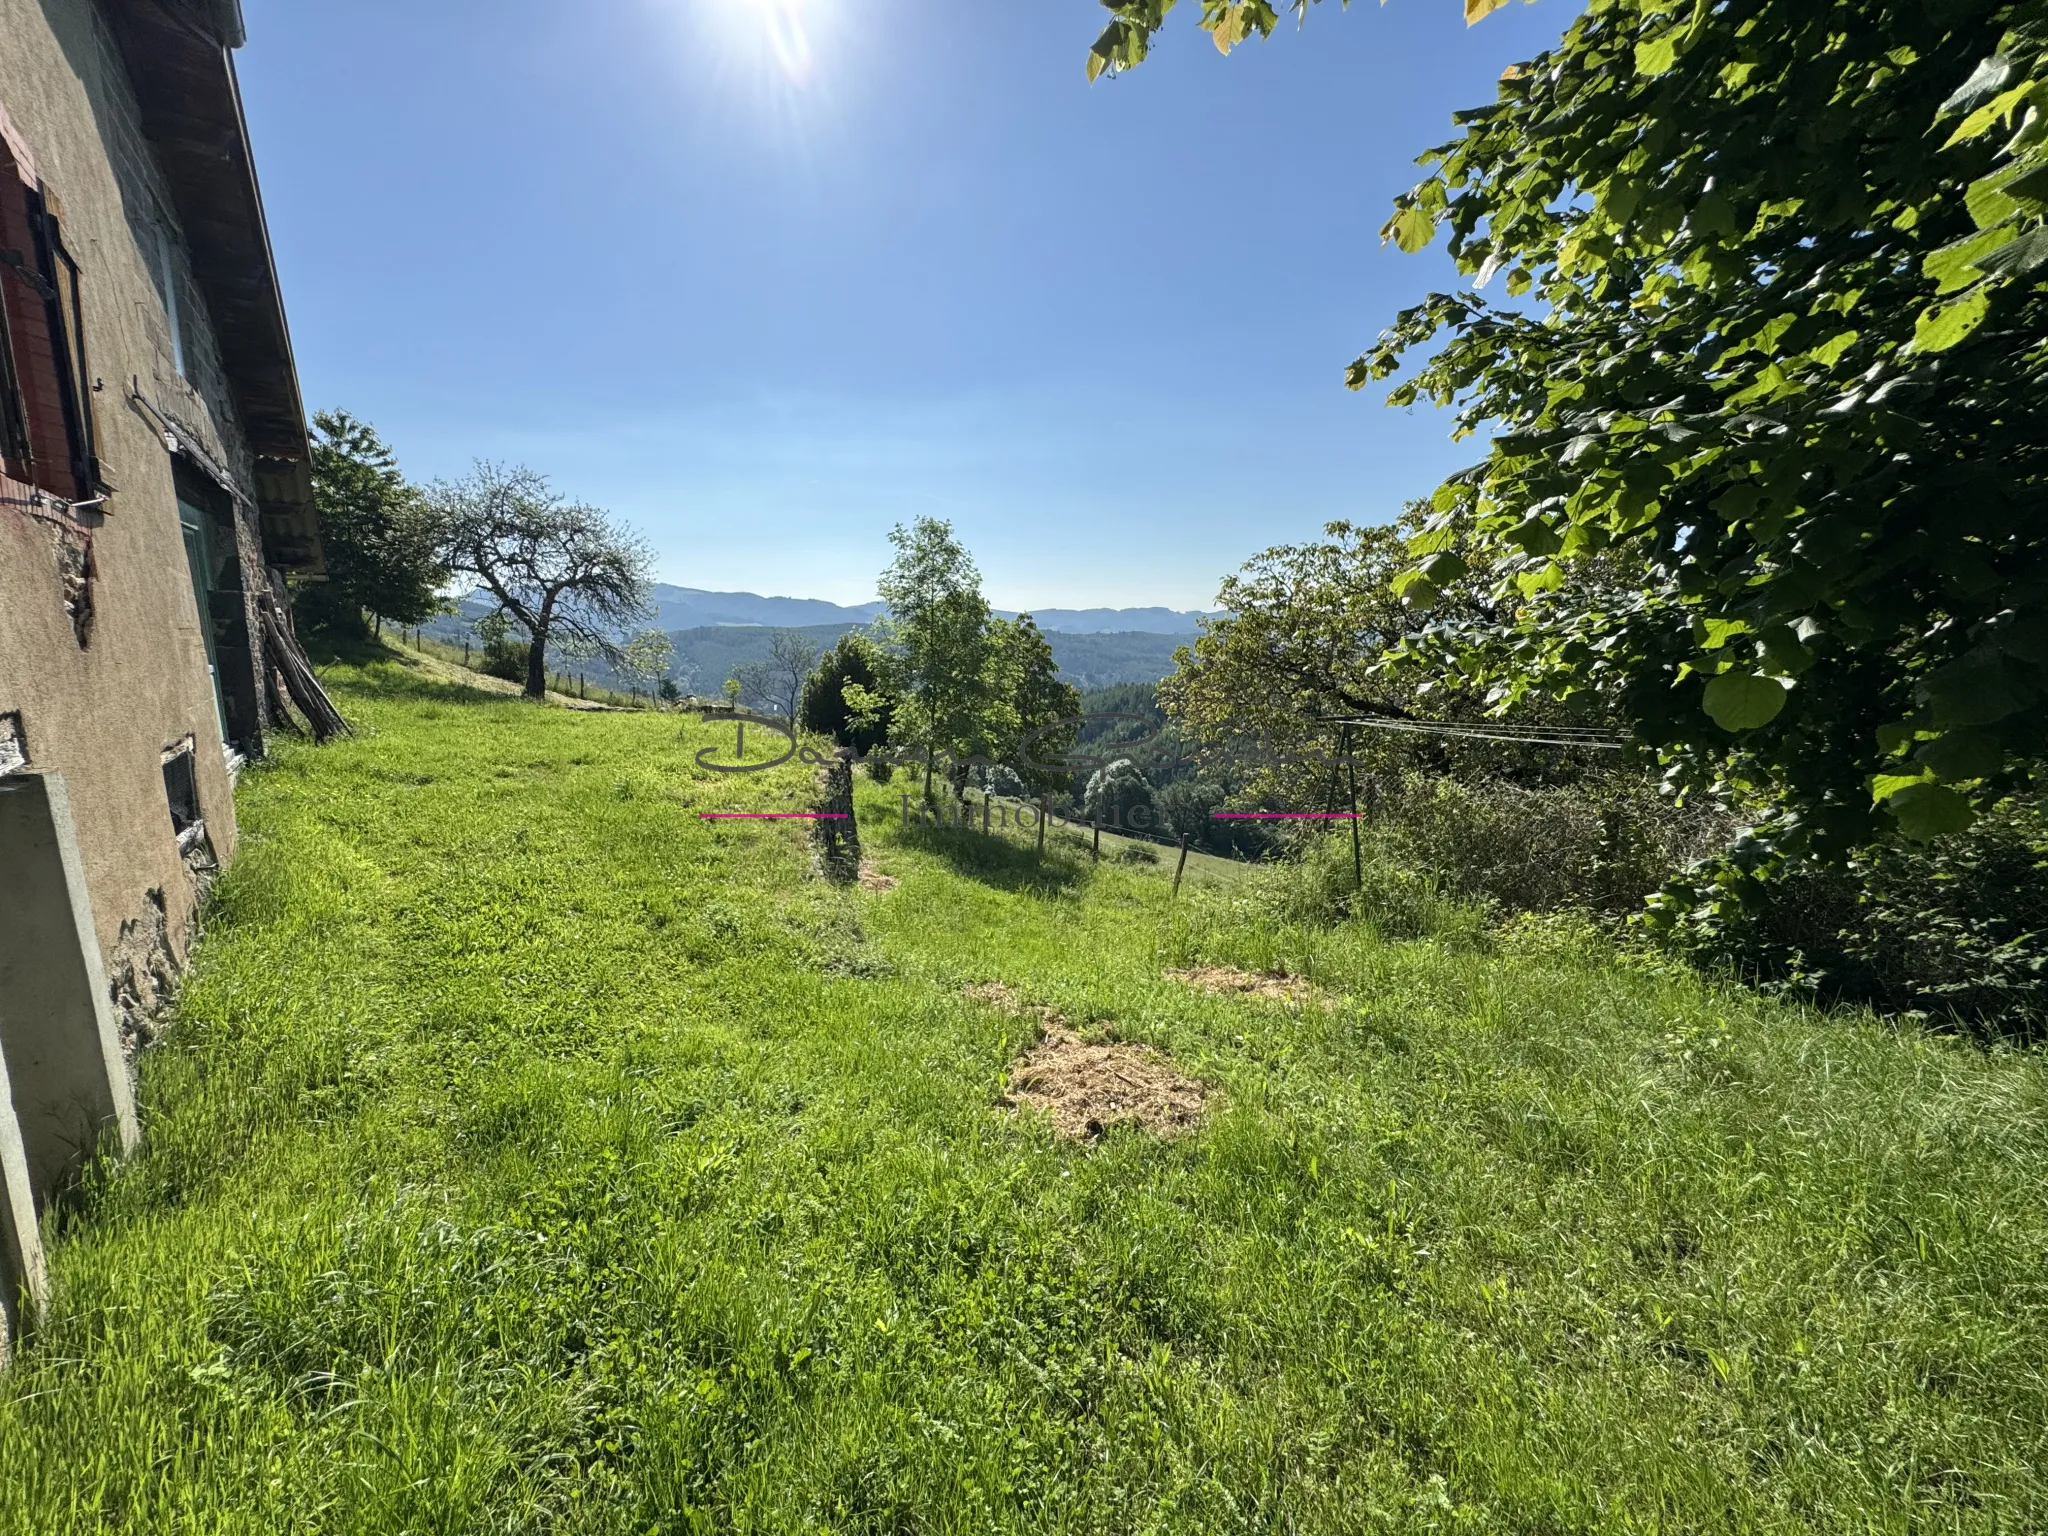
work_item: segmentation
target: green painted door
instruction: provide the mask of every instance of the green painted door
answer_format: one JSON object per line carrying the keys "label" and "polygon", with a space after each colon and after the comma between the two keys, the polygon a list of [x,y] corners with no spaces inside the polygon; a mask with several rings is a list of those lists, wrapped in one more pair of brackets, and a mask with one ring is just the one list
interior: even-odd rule
{"label": "green painted door", "polygon": [[207,513],[180,498],[178,511],[194,592],[201,633],[203,639],[218,723],[223,741],[227,740],[224,703],[217,655],[212,599],[215,565]]}

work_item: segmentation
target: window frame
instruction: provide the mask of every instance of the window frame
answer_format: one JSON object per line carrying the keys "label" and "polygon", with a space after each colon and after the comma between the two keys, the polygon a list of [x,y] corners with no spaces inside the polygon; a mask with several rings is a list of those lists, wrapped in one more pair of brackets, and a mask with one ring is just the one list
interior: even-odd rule
{"label": "window frame", "polygon": [[[87,352],[82,271],[62,241],[61,206],[45,184],[25,181],[11,153],[0,144],[0,197],[9,200],[7,226],[25,228],[30,248],[17,251],[0,231],[0,449],[6,473],[59,499],[75,503],[93,500],[108,490],[97,458],[92,383]],[[60,463],[47,462],[58,445],[37,438],[51,436],[37,409],[54,408],[63,457]],[[48,367],[30,350],[25,360],[23,340],[46,344]],[[18,332],[28,320],[40,321],[44,336],[23,338]]]}

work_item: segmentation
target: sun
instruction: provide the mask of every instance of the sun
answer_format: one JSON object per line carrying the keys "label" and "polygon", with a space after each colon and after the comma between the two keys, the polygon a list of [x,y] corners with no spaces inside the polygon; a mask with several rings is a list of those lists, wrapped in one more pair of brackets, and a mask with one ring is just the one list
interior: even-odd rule
{"label": "sun", "polygon": [[819,0],[698,0],[699,10],[716,16],[729,44],[757,57],[762,63],[780,73],[791,85],[805,85],[815,76],[817,59],[813,44],[818,20]]}

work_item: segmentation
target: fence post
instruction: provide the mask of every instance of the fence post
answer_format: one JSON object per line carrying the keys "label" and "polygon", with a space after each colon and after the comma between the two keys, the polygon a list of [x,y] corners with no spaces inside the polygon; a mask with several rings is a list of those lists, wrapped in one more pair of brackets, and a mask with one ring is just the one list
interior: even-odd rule
{"label": "fence post", "polygon": [[1093,819],[1091,823],[1093,838],[1091,857],[1099,862],[1100,852],[1100,834],[1101,830],[1099,819]]}
{"label": "fence post", "polygon": [[1340,735],[1340,755],[1344,756],[1349,783],[1355,890],[1362,891],[1362,863],[1361,836],[1358,813],[1358,793],[1356,767],[1351,751],[1351,728],[1347,725]]}
{"label": "fence post", "polygon": [[1179,837],[1179,854],[1172,889],[1172,899],[1176,899],[1181,883],[1188,855],[1188,837],[1183,832]]}
{"label": "fence post", "polygon": [[1039,810],[1036,843],[1036,861],[1042,864],[1046,832],[1046,822],[1048,811],[1048,801],[1042,795]]}

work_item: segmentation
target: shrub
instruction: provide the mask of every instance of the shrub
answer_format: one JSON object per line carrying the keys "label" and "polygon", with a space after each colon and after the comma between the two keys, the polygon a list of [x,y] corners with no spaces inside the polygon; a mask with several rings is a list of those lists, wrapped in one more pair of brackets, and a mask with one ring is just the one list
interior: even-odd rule
{"label": "shrub", "polygon": [[487,675],[523,684],[526,680],[530,648],[527,642],[515,638],[509,621],[504,614],[494,612],[478,622],[476,628],[482,647],[480,670]]}
{"label": "shrub", "polygon": [[[1661,921],[1679,950],[1706,966],[1730,969],[1767,990],[1795,993],[1823,1003],[1862,1003],[1893,1014],[1950,1020],[1990,1034],[2026,1039],[2048,1037],[2048,806],[2039,799],[2005,801],[1968,831],[1923,844],[1891,843],[1862,850],[1841,870],[1799,863],[1770,878],[1744,877],[1731,860],[1675,884],[1659,904]],[[1742,900],[1715,900],[1731,884]]]}
{"label": "shrub", "polygon": [[1352,844],[1347,831],[1309,833],[1298,842],[1284,860],[1257,871],[1246,884],[1247,900],[1267,917],[1285,924],[1322,928],[1350,920],[1368,924],[1384,938],[1403,939],[1471,933],[1483,927],[1487,913],[1482,905],[1454,900],[1433,876],[1402,867],[1376,851],[1354,870]]}
{"label": "shrub", "polygon": [[1617,915],[1632,912],[1678,871],[1727,845],[1729,820],[1717,811],[1681,810],[1641,777],[1618,773],[1588,778],[1577,783],[1530,788],[1498,780],[1474,782],[1410,772],[1376,796],[1366,835],[1383,856],[1399,865],[1432,873],[1450,896],[1483,902],[1503,912],[1578,909]]}

